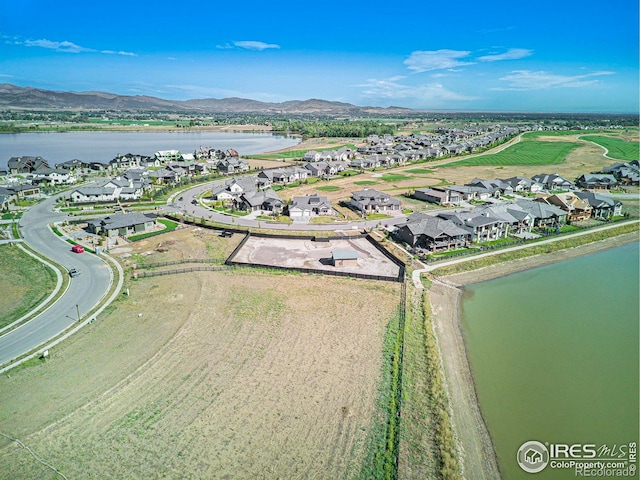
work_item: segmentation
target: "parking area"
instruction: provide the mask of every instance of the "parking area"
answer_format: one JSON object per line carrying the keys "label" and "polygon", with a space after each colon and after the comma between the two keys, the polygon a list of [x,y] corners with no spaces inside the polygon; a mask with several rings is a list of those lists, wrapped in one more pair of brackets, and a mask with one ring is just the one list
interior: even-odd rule
{"label": "parking area", "polygon": [[[289,239],[256,237],[252,235],[233,259],[234,263],[255,264],[296,269],[312,269],[332,271],[340,271],[368,275],[374,275],[392,277],[397,277],[400,272],[400,267],[389,259],[365,238],[332,239],[328,241],[317,241],[309,239]],[[339,266],[334,266],[332,262],[333,252],[357,252],[357,259],[353,265]]]}

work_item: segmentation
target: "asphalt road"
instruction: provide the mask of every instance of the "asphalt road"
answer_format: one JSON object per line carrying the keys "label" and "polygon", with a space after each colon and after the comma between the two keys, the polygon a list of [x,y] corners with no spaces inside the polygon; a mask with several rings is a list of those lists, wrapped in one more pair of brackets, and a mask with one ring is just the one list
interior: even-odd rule
{"label": "asphalt road", "polygon": [[81,271],[80,275],[71,279],[70,286],[63,296],[52,306],[38,316],[0,337],[0,366],[44,344],[78,322],[78,311],[81,318],[91,310],[107,293],[114,278],[111,269],[105,261],[98,256],[88,253],[78,254],[71,252],[71,245],[53,233],[47,226],[51,223],[64,220],[66,215],[51,212],[56,200],[52,197],[29,209],[20,220],[20,231],[26,243],[32,248],[68,269],[75,268]]}

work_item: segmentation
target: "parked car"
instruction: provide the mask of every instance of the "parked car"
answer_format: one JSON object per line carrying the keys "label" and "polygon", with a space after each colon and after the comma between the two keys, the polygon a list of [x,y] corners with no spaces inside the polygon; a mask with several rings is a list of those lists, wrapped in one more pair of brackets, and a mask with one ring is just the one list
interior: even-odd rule
{"label": "parked car", "polygon": [[78,269],[74,268],[68,270],[70,277],[77,277],[81,273]]}
{"label": "parked car", "polygon": [[73,246],[71,250],[75,253],[79,253],[77,254],[84,253],[84,249],[82,245],[76,245],[78,244],[74,245]]}

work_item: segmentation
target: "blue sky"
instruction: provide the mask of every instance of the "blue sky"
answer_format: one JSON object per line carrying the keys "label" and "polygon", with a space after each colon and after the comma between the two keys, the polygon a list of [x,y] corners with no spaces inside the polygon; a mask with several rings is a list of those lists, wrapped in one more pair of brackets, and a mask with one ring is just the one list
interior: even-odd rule
{"label": "blue sky", "polygon": [[638,0],[503,2],[456,1],[354,2],[328,0],[321,2],[210,2],[187,0],[146,2],[113,0],[108,2],[25,0],[0,0],[0,82],[57,90],[98,90],[130,95],[142,94],[174,99],[241,97],[274,102],[317,98],[374,106],[400,106],[418,109],[557,112],[638,112],[639,95]]}

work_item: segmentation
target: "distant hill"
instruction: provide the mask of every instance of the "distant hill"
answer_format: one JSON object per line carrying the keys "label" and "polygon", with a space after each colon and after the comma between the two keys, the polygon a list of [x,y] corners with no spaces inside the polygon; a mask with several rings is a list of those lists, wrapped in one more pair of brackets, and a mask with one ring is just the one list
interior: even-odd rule
{"label": "distant hill", "polygon": [[71,92],[44,90],[30,87],[21,87],[10,84],[0,84],[0,108],[57,110],[62,109],[85,110],[129,110],[175,112],[226,113],[297,114],[313,114],[335,116],[373,115],[378,114],[392,115],[412,112],[414,110],[398,107],[381,108],[377,107],[361,107],[346,103],[315,99],[290,101],[279,103],[271,103],[239,98],[214,99],[214,98],[179,101],[167,100],[150,96],[139,95],[131,96],[92,91],[82,92]]}

